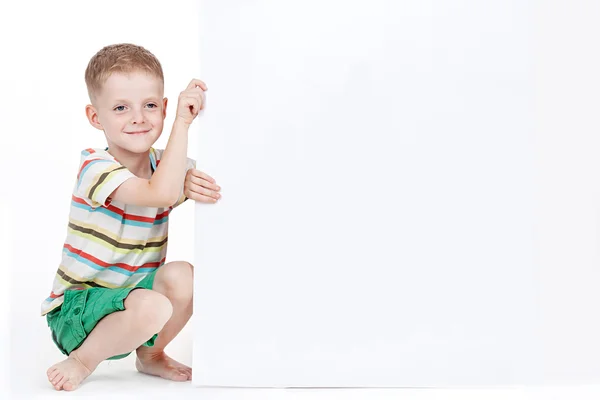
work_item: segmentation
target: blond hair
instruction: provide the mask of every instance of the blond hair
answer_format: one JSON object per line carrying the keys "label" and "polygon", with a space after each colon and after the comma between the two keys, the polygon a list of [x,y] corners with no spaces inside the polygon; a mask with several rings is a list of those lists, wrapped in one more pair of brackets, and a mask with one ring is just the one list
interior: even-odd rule
{"label": "blond hair", "polygon": [[97,52],[90,60],[85,72],[85,80],[90,100],[93,101],[95,94],[100,92],[102,86],[112,73],[123,73],[127,74],[136,71],[141,71],[146,72],[160,79],[164,83],[164,77],[162,67],[159,61],[152,53],[141,46],[127,43],[120,43],[106,46]]}

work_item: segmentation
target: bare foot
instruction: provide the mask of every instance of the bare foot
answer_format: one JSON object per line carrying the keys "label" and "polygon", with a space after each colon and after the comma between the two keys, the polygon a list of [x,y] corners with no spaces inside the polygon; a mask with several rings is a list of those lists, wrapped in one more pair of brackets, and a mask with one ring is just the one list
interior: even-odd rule
{"label": "bare foot", "polygon": [[85,365],[84,366],[73,351],[69,357],[65,360],[56,364],[48,369],[47,374],[49,380],[56,390],[62,390],[71,391],[76,389],[82,381],[90,375],[92,371],[90,371]]}
{"label": "bare foot", "polygon": [[166,379],[177,381],[184,381],[191,380],[192,374],[192,369],[183,364],[180,363],[167,356],[164,352],[141,354],[138,351],[136,362],[136,366],[137,370],[143,373],[151,375],[159,376]]}

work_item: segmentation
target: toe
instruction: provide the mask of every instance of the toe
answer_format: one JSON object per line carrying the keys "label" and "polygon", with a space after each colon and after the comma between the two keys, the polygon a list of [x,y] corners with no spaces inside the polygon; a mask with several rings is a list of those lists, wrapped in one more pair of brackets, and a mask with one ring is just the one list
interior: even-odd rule
{"label": "toe", "polygon": [[188,375],[181,373],[178,376],[177,382],[178,381],[185,381],[189,380],[189,379]]}
{"label": "toe", "polygon": [[56,369],[53,369],[48,371],[48,379],[51,381],[55,380],[55,379],[59,373],[60,372]]}
{"label": "toe", "polygon": [[63,386],[63,385],[67,380],[67,378],[66,377],[62,377],[58,382],[54,384],[56,390],[62,390]]}
{"label": "toe", "polygon": [[67,380],[67,381],[63,383],[62,388],[67,391],[71,391],[76,389],[76,386],[71,382]]}
{"label": "toe", "polygon": [[63,376],[59,371],[55,371],[49,376],[48,377],[49,381],[53,384],[61,379]]}
{"label": "toe", "polygon": [[180,371],[174,370],[171,374],[170,379],[174,380],[175,381],[186,381],[188,380],[188,376]]}
{"label": "toe", "polygon": [[59,374],[57,375],[51,379],[50,378],[50,382],[54,385],[57,385],[59,381],[63,378],[63,375],[61,374]]}
{"label": "toe", "polygon": [[183,368],[181,368],[180,370],[179,368],[179,373],[186,376],[186,378],[188,381],[191,377],[191,372]]}

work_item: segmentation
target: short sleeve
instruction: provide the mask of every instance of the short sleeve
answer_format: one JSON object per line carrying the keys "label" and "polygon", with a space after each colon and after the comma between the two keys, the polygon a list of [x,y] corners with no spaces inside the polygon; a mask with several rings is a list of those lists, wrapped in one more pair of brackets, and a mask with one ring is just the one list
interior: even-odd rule
{"label": "short sleeve", "polygon": [[92,149],[82,151],[77,182],[74,194],[83,200],[92,207],[95,208],[102,206],[106,208],[110,203],[109,195],[129,178],[135,177],[135,175],[113,158],[110,154],[105,151],[96,151]]}
{"label": "short sleeve", "polygon": [[[184,182],[182,182],[182,185],[180,195],[177,202],[171,207],[174,208],[180,205],[185,202],[188,198],[185,196],[184,191]],[[196,161],[190,158],[187,158],[187,162],[186,173],[184,176],[187,175],[187,171],[191,169],[195,169],[196,167]]]}

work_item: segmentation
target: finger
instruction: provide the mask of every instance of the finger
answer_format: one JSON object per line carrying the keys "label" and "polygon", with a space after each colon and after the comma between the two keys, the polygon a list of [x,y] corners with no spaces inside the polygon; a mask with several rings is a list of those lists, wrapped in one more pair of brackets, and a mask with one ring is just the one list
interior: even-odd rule
{"label": "finger", "polygon": [[199,107],[200,110],[204,109],[205,106],[205,102],[206,98],[204,93],[201,88],[196,88],[196,90],[192,89],[186,92],[186,95],[192,97],[197,98],[199,102],[200,106]]}
{"label": "finger", "polygon": [[215,198],[219,199],[221,195],[215,191],[205,188],[193,182],[188,182],[188,190],[189,190],[196,193]]}
{"label": "finger", "polygon": [[187,89],[191,89],[197,87],[195,86],[199,86],[204,90],[208,90],[206,84],[202,81],[198,79],[192,79],[189,84],[188,83]]}
{"label": "finger", "polygon": [[189,91],[184,91],[180,93],[179,99],[181,100],[188,99],[195,99],[196,101],[200,101],[202,98],[200,94],[187,90]]}
{"label": "finger", "polygon": [[207,86],[206,85],[203,81],[196,79],[192,79],[188,85],[186,89],[187,90],[199,87],[203,90],[207,90]]}
{"label": "finger", "polygon": [[196,191],[193,190],[189,188],[188,187],[187,192],[190,195],[187,197],[196,199],[200,198],[201,199],[206,199],[205,203],[209,201],[207,200],[210,200],[210,202],[215,202],[220,200],[221,198],[219,195],[215,196],[209,194]]}
{"label": "finger", "polygon": [[210,182],[209,181],[192,175],[192,176],[189,177],[189,181],[193,182],[194,184],[199,185],[205,188],[216,191],[220,191],[220,187],[217,185]]}
{"label": "finger", "polygon": [[188,190],[187,189],[184,193],[186,197],[195,201],[197,201],[205,203],[216,203],[218,199],[212,198],[214,197],[205,196],[201,194]]}
{"label": "finger", "polygon": [[196,177],[204,179],[212,183],[216,183],[215,179],[210,176],[207,174],[201,171],[196,169],[192,169],[192,175]]}
{"label": "finger", "polygon": [[195,97],[191,96],[185,96],[183,101],[186,101],[187,106],[193,108],[189,111],[191,111],[193,115],[197,115],[197,114],[200,109],[200,104],[199,100]]}

